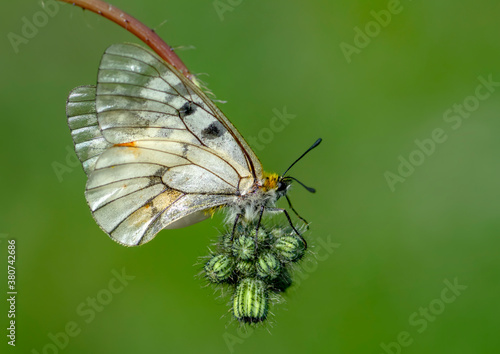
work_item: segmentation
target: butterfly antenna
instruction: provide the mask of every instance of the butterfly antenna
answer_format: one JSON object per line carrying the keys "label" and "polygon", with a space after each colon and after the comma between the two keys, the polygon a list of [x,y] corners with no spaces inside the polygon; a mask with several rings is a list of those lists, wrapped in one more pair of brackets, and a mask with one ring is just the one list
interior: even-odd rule
{"label": "butterfly antenna", "polygon": [[288,180],[293,180],[297,182],[302,186],[308,191],[312,193],[315,193],[316,191],[314,188],[306,186],[306,185],[297,179],[293,177],[289,176],[287,176],[281,179],[285,181]]}
{"label": "butterfly antenna", "polygon": [[320,144],[322,140],[320,137],[315,143],[296,160],[293,162],[281,176],[282,177],[284,177],[289,170],[300,160],[309,152]]}

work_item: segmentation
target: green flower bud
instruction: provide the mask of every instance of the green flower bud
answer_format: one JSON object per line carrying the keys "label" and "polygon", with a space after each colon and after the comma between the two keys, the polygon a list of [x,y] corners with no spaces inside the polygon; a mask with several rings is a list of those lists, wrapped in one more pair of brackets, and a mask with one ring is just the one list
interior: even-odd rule
{"label": "green flower bud", "polygon": [[304,242],[297,237],[292,235],[286,235],[288,236],[283,236],[276,241],[274,245],[274,249],[276,253],[281,260],[285,262],[293,262],[299,260],[303,256],[305,251],[305,247]]}
{"label": "green flower bud", "polygon": [[[245,234],[245,227],[240,224],[238,224],[235,229],[234,232],[234,237],[232,228],[228,229],[222,236],[221,242],[220,245],[222,245],[223,249],[226,250],[231,250],[234,240],[238,239],[239,235],[241,235]],[[233,240],[232,238],[233,235]]]}
{"label": "green flower bud", "polygon": [[[270,239],[269,236],[270,236],[268,232],[262,226],[259,228],[257,242],[258,240],[259,246],[265,243]],[[252,227],[252,228],[249,234],[250,237],[255,238],[255,233],[256,235],[255,228]]]}
{"label": "green flower bud", "polygon": [[245,277],[251,277],[255,275],[256,271],[255,262],[253,261],[241,261],[243,260],[236,262],[236,269],[240,276]]}
{"label": "green flower bud", "polygon": [[285,231],[284,229],[280,227],[277,227],[270,230],[270,235],[276,239],[278,239],[284,236],[285,235]]}
{"label": "green flower bud", "polygon": [[269,300],[265,284],[261,280],[250,278],[244,278],[238,285],[235,292],[233,302],[233,313],[236,318],[239,321],[247,323],[253,323],[260,322],[266,319],[268,310],[268,304]]}
{"label": "green flower bud", "polygon": [[222,247],[222,249],[226,251],[231,250],[231,249],[233,242],[231,239],[231,233],[226,233],[221,237],[221,241],[219,243]]}
{"label": "green flower bud", "polygon": [[280,262],[272,253],[266,252],[258,257],[256,268],[257,268],[257,275],[262,278],[275,279],[279,274],[281,266]]}
{"label": "green flower bud", "polygon": [[209,280],[215,283],[220,283],[228,280],[233,272],[235,267],[234,268],[234,263],[232,258],[228,256],[223,254],[215,255],[206,263],[204,268],[207,276]]}
{"label": "green flower bud", "polygon": [[235,236],[232,247],[233,249],[233,255],[238,258],[242,260],[249,260],[255,257],[255,242],[253,238],[245,235],[241,235],[238,237]]}

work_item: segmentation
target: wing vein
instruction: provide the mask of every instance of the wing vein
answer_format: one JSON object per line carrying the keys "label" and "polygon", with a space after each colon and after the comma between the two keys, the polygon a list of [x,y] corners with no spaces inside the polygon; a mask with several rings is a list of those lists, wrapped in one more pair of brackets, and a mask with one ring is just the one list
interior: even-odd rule
{"label": "wing vein", "polygon": [[[112,53],[114,54],[107,53],[107,55],[111,55],[125,58],[134,60],[152,68],[153,70],[157,72],[158,76],[147,75],[145,74],[135,72],[130,70],[120,69],[115,69],[118,70],[127,71],[145,76],[155,78],[153,77],[158,77],[160,78],[177,93],[182,96],[170,83],[166,81],[158,69],[154,66],[148,63],[136,58],[128,56],[117,54]],[[155,59],[160,65],[165,65],[165,63],[160,61],[154,56],[150,53],[146,51],[143,51],[146,53],[151,57]],[[171,72],[179,78],[174,71],[170,70],[171,69],[167,67]]]}
{"label": "wing vein", "polygon": [[[131,194],[138,192],[156,185],[163,184],[165,187],[165,184],[160,182],[160,183],[149,184],[144,187],[138,188],[140,189],[133,190],[130,192],[126,194],[120,196],[103,204],[94,210],[93,212],[96,212],[102,208],[112,203],[130,195]],[[132,178],[128,180],[132,180],[136,178]],[[158,195],[164,192],[164,189],[162,192],[158,194]],[[94,188],[90,189],[87,190],[89,190],[96,189]],[[141,177],[139,178],[143,178],[145,177]]]}

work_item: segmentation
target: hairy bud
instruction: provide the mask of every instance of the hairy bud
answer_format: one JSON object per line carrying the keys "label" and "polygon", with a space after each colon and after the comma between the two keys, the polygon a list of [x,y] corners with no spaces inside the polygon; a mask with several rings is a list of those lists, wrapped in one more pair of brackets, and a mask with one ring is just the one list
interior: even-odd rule
{"label": "hairy bud", "polygon": [[236,289],[233,300],[233,314],[239,321],[247,323],[253,323],[260,322],[266,319],[268,310],[268,304],[269,300],[265,283],[260,280],[252,278],[246,278],[239,283]]}

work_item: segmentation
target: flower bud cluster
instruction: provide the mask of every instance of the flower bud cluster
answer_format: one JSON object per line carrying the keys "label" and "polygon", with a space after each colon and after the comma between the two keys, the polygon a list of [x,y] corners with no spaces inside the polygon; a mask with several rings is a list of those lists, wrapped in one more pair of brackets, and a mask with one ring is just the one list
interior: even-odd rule
{"label": "flower bud cluster", "polygon": [[292,285],[291,272],[291,266],[302,258],[306,250],[306,246],[302,238],[297,235],[290,226],[286,227],[275,226],[271,229],[261,226],[256,236],[256,223],[237,225],[233,234],[231,230],[224,233],[217,244],[217,250],[204,265],[204,273],[209,282],[216,284],[226,284],[232,288],[232,313],[237,320],[244,323],[255,323],[264,321],[267,317],[270,299],[283,292]]}

